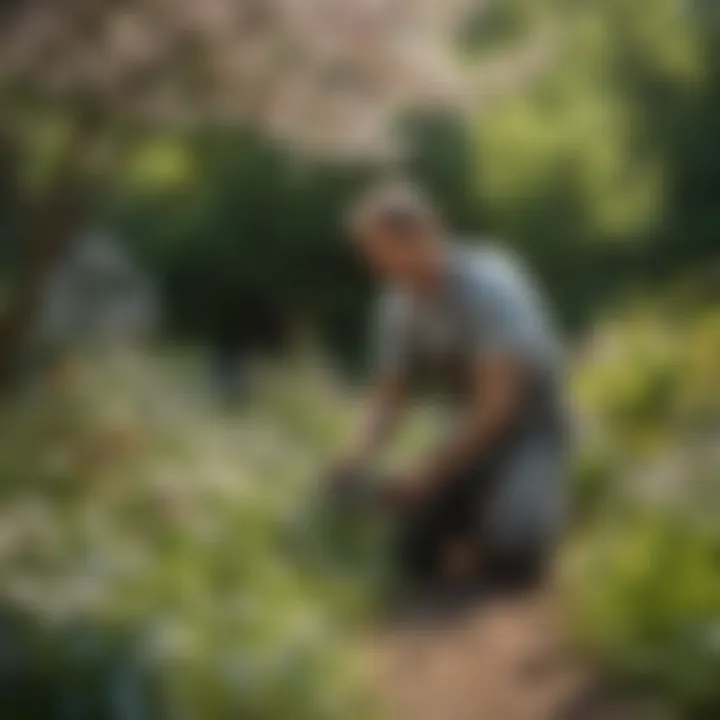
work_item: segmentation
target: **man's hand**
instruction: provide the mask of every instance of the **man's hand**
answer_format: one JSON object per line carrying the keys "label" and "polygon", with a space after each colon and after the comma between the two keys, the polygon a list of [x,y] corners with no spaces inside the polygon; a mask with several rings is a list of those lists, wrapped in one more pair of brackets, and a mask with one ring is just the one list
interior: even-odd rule
{"label": "man's hand", "polygon": [[401,511],[407,511],[412,510],[421,506],[430,500],[435,489],[420,474],[411,474],[405,476],[394,482],[388,489],[389,502],[392,508]]}
{"label": "man's hand", "polygon": [[376,379],[369,410],[362,431],[350,452],[334,463],[327,474],[327,484],[331,492],[342,494],[350,494],[365,481],[368,467],[382,445],[388,438],[395,424],[404,399],[406,382],[403,373],[390,373]]}
{"label": "man's hand", "polygon": [[324,483],[327,490],[334,496],[344,496],[351,493],[363,481],[363,464],[359,457],[351,456],[347,456],[339,459],[332,463],[329,469],[324,476]]}

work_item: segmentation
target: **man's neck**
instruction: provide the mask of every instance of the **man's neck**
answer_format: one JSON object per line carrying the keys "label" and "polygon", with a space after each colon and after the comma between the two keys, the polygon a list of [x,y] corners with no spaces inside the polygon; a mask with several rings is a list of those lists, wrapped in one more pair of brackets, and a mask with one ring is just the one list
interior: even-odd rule
{"label": "man's neck", "polygon": [[422,298],[433,299],[442,294],[445,288],[448,275],[450,271],[450,264],[451,256],[450,249],[447,243],[439,240],[434,244],[428,254],[426,270],[417,280],[413,287],[413,292]]}

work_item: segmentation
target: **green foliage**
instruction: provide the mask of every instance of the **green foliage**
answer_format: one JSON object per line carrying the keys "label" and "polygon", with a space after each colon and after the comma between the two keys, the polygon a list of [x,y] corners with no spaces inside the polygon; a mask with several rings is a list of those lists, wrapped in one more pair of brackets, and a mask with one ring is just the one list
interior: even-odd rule
{"label": "green foliage", "polygon": [[[517,246],[551,289],[559,316],[573,329],[587,325],[595,311],[637,281],[655,281],[707,260],[714,255],[720,223],[715,189],[720,183],[720,153],[715,139],[720,111],[720,27],[713,3],[701,0],[587,0],[494,0],[467,22],[458,45],[470,60],[532,37],[539,28],[551,28],[551,60],[535,81],[488,107],[472,108],[463,120],[448,114],[423,112],[403,121],[398,128],[406,153],[391,169],[416,175],[439,199],[453,230],[466,237],[491,235]],[[168,131],[153,138],[122,137],[118,151],[121,161],[112,202],[94,203],[93,218],[116,228],[164,283],[173,334],[222,345],[271,345],[263,334],[284,337],[295,322],[311,323],[337,349],[357,361],[369,283],[343,241],[342,209],[358,187],[388,164],[313,161],[246,129],[209,127],[192,134]],[[21,158],[23,187],[41,185],[65,132],[59,119],[29,115],[26,122],[27,157]],[[0,236],[13,237],[18,221],[9,185],[0,177]]]}
{"label": "green foliage", "polygon": [[[367,714],[353,677],[353,635],[376,592],[389,587],[380,547],[383,523],[356,523],[326,510],[314,490],[321,460],[345,441],[356,405],[319,360],[302,351],[275,368],[260,367],[243,413],[220,416],[194,388],[194,363],[163,361],[160,366],[117,357],[113,363],[66,368],[48,380],[48,385],[4,410],[5,432],[0,447],[0,637],[13,651],[15,677],[24,679],[12,699],[42,718],[48,703],[83,702],[97,718],[117,710],[116,702],[139,703],[144,717],[171,717],[179,705],[189,718],[350,718]],[[720,702],[715,681],[719,670],[720,544],[716,520],[720,502],[716,454],[712,455],[720,414],[716,362],[720,354],[720,324],[714,310],[677,312],[655,302],[599,327],[578,362],[576,390],[582,411],[583,453],[575,478],[586,520],[564,550],[567,616],[578,640],[612,679],[658,699],[678,717],[704,720],[717,714]],[[400,445],[400,454],[417,451],[434,423],[433,408],[425,409]],[[42,687],[32,707],[22,687]]]}
{"label": "green foliage", "polygon": [[[561,316],[573,325],[584,324],[585,319],[637,278],[653,281],[661,270],[675,274],[698,258],[712,256],[718,225],[717,205],[708,201],[708,189],[715,185],[720,164],[711,137],[718,118],[717,24],[699,22],[691,3],[648,0],[633,2],[595,0],[581,3],[533,3],[544,8],[557,35],[556,59],[532,87],[483,113],[476,123],[478,192],[486,212],[485,222],[500,236],[517,245],[540,271],[552,292]],[[508,13],[517,12],[517,3],[510,3]]]}
{"label": "green foliage", "polygon": [[[346,167],[320,167],[295,158],[257,135],[247,132],[217,132],[177,141],[181,145],[149,147],[129,168],[127,191],[113,210],[113,219],[144,261],[163,282],[173,331],[180,336],[224,346],[274,346],[286,339],[297,324],[312,324],[337,344],[357,351],[366,281],[341,235],[342,207],[364,177],[361,169]],[[138,186],[138,171],[149,185]]]}
{"label": "green foliage", "polygon": [[656,512],[634,513],[607,523],[575,546],[570,560],[576,564],[572,581],[574,590],[569,613],[582,643],[617,681],[661,698],[683,718],[705,718],[714,716],[720,706],[720,696],[716,681],[720,666],[718,635],[720,615],[720,539],[716,532],[694,527],[688,521]]}
{"label": "green foliage", "polygon": [[717,311],[673,314],[667,306],[662,312],[645,307],[599,329],[578,372],[577,388],[586,432],[584,453],[577,475],[586,517],[590,519],[572,545],[568,559],[569,607],[577,637],[616,679],[657,695],[682,718],[710,718],[720,711],[717,677],[720,667],[720,535],[717,529],[717,515],[720,510],[720,468],[715,448],[720,427],[720,396],[718,392],[719,327]]}
{"label": "green foliage", "polygon": [[[667,0],[565,2],[516,0],[491,3],[490,15],[467,24],[464,46],[470,55],[491,51],[546,26],[552,29],[553,58],[534,83],[462,120],[447,114],[420,113],[405,120],[399,128],[407,153],[392,169],[413,174],[436,194],[453,230],[465,237],[495,236],[517,247],[553,292],[556,309],[565,324],[575,328],[587,325],[594,312],[639,280],[652,282],[712,257],[720,223],[715,194],[720,168],[715,136],[720,105],[717,22],[699,6]],[[347,354],[357,358],[369,283],[343,240],[342,209],[360,185],[383,168],[371,164],[317,163],[248,131],[211,129],[194,136],[161,137],[129,158],[120,196],[108,216],[164,281],[174,330],[182,335],[214,342],[237,322],[237,335],[253,343],[257,328],[239,326],[254,314],[260,324],[287,327],[300,317]]]}
{"label": "green foliage", "polygon": [[[300,426],[293,407],[261,403],[243,418],[220,420],[191,387],[182,368],[171,372],[129,357],[108,362],[64,368],[38,394],[4,410],[3,425],[8,429],[0,443],[0,594],[3,610],[0,627],[6,659],[0,680],[6,696],[10,676],[17,678],[17,692],[3,699],[4,712],[26,709],[27,717],[47,717],[50,708],[76,703],[84,717],[113,717],[129,713],[138,718],[178,717],[197,718],[348,718],[365,716],[347,649],[350,619],[357,621],[364,595],[349,571],[343,576],[320,553],[324,546],[314,538],[322,531],[304,511],[322,448],[319,424],[300,435],[285,435]],[[28,705],[27,686],[37,691]]]}
{"label": "green foliage", "polygon": [[669,313],[659,313],[648,308],[641,308],[635,312],[627,311],[622,319],[598,326],[586,350],[586,356],[577,373],[576,390],[587,411],[602,428],[606,440],[632,458],[646,448],[653,453],[668,452],[673,444],[682,446],[697,438],[717,431],[720,398],[717,385],[717,362],[720,355],[720,319],[716,311],[709,310],[690,317],[675,317]]}
{"label": "green foliage", "polygon": [[[18,649],[12,671],[38,691],[30,698],[19,681],[14,702],[45,718],[48,702],[77,703],[89,678],[98,691],[86,707],[93,718],[110,712],[110,702],[142,702],[146,716],[159,717],[181,704],[189,718],[351,718],[356,697],[345,689],[343,620],[365,606],[367,587],[384,573],[372,551],[380,530],[368,526],[366,536],[322,511],[309,489],[321,455],[340,444],[351,403],[327,384],[329,375],[293,365],[263,379],[261,395],[240,418],[217,419],[180,379],[132,365],[121,370],[85,370],[3,412],[0,449],[0,645]],[[460,47],[471,59],[548,23],[557,41],[552,61],[534,84],[465,120],[443,114],[408,118],[400,129],[408,154],[397,168],[415,175],[437,196],[453,229],[466,237],[496,236],[513,244],[540,274],[566,327],[584,326],[632,287],[658,282],[716,258],[719,228],[720,16],[713,0],[496,0],[487,16],[467,23]],[[582,449],[575,475],[575,496],[586,525],[569,547],[570,607],[580,639],[610,672],[665,697],[680,717],[709,718],[719,715],[717,634],[720,615],[717,520],[720,478],[712,450],[720,433],[720,319],[716,311],[653,302],[599,326],[577,369]],[[92,208],[98,219],[117,229],[164,286],[172,335],[225,348],[277,345],[307,324],[353,359],[362,355],[368,281],[342,237],[342,207],[378,167],[313,162],[246,130],[208,128],[198,134],[157,136],[127,154],[112,203]],[[21,255],[17,239],[27,219],[0,164],[0,310]],[[39,190],[65,136],[56,121],[42,117],[28,123],[28,157],[22,160],[22,187]]]}

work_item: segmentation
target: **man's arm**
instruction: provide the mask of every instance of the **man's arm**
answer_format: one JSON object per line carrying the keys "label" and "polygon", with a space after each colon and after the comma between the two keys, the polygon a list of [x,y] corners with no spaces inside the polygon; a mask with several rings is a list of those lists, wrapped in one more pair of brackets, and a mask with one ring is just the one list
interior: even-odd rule
{"label": "man's arm", "polygon": [[410,304],[405,296],[396,292],[386,292],[380,298],[375,313],[372,342],[374,355],[375,375],[369,408],[360,431],[343,464],[346,469],[353,471],[366,467],[377,454],[395,426],[406,395],[408,375],[408,364],[411,342],[412,325]]}
{"label": "man's arm", "polygon": [[522,396],[525,374],[521,363],[509,357],[499,355],[478,361],[472,372],[472,397],[467,411],[459,425],[415,476],[413,480],[419,483],[419,492],[430,492],[483,452],[497,440],[516,417]]}
{"label": "man's arm", "polygon": [[389,437],[397,423],[406,395],[406,380],[403,373],[398,371],[383,373],[375,382],[368,410],[359,434],[346,458],[344,463],[347,468],[357,469],[365,466],[373,460]]}
{"label": "man's arm", "polygon": [[528,364],[536,351],[537,336],[543,325],[537,296],[512,259],[504,256],[489,259],[479,267],[468,297],[468,343],[472,359],[470,395],[466,413],[456,430],[440,447],[424,468],[420,468],[418,479],[427,489],[444,481],[494,445],[521,411],[520,405],[528,382]]}

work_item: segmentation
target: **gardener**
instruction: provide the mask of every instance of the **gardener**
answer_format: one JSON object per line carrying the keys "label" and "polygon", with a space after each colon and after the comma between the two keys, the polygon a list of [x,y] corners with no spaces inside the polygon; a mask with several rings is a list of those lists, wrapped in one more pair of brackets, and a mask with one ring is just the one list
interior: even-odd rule
{"label": "gardener", "polygon": [[392,486],[391,497],[401,516],[399,551],[402,564],[414,580],[423,582],[445,577],[476,577],[524,585],[540,580],[550,558],[562,517],[563,415],[561,408],[561,350],[541,299],[513,258],[499,250],[479,245],[465,246],[451,242],[436,208],[419,189],[405,182],[390,182],[374,188],[353,208],[350,218],[351,235],[363,259],[385,287],[381,297],[377,325],[378,359],[370,412],[356,444],[336,467],[335,481],[362,476],[395,425],[410,385],[421,378],[439,381],[453,421],[446,438],[401,481]]}

